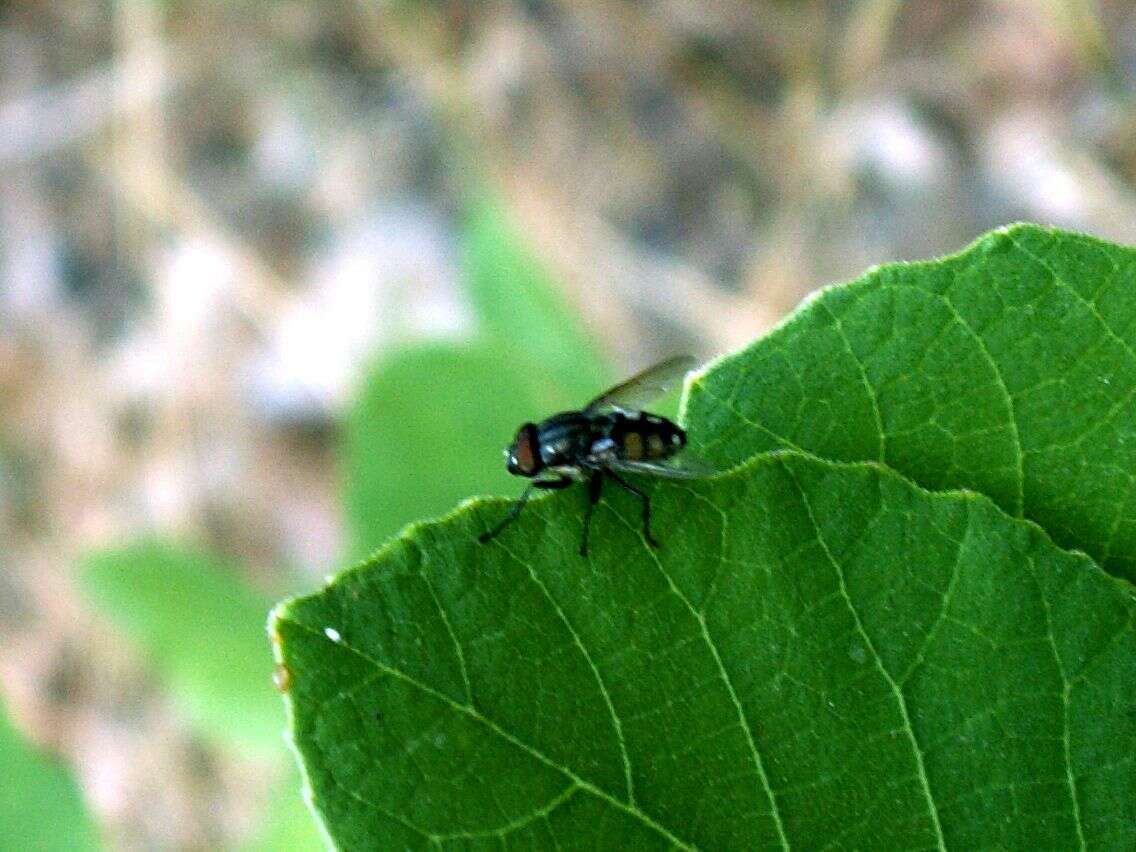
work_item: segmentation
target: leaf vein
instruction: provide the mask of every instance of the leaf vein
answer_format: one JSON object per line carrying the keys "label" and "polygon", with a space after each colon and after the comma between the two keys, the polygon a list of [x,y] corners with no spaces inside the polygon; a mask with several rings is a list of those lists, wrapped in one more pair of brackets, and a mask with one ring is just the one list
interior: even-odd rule
{"label": "leaf vein", "polygon": [[936,804],[930,788],[921,750],[911,721],[903,691],[885,667],[882,659],[867,633],[862,621],[848,591],[843,569],[829,548],[814,513],[806,492],[798,480],[796,474],[789,465],[782,465],[799,493],[810,522],[816,534],[817,541],[837,575],[843,597],[860,635],[875,659],[878,668],[894,694],[911,745],[918,774],[940,850],[944,852],[947,848]]}
{"label": "leaf vein", "polygon": [[1000,367],[981,336],[962,315],[946,293],[939,296],[960,326],[973,338],[985,360],[990,366],[997,383],[1004,395],[1007,408],[1009,432],[1013,440],[1016,452],[1014,462],[1016,474],[1016,503],[1013,514],[1021,518],[1024,511],[1024,498],[1025,480],[1023,446],[1018,425],[1014,399],[1005,380]]}
{"label": "leaf vein", "polygon": [[563,766],[536,748],[509,732],[477,709],[458,703],[454,699],[412,676],[375,658],[344,641],[332,642],[320,630],[281,615],[278,621],[288,623],[334,648],[352,653],[375,668],[379,672],[393,677],[426,694],[460,714],[464,715],[479,723],[504,740],[546,766],[563,774],[580,788],[633,817],[662,836],[677,848],[695,850],[695,845],[680,838],[671,831],[638,808],[620,800],[578,775],[568,767]]}
{"label": "leaf vein", "polygon": [[1081,813],[1075,778],[1072,771],[1071,749],[1069,721],[1069,703],[1071,691],[1071,682],[1066,673],[1054,636],[1051,608],[1042,588],[1035,560],[1032,554],[1026,554],[1026,560],[1044,613],[1046,634],[1062,686],[1061,700],[1062,716],[1062,739],[1065,779],[1071,800],[1074,823],[1076,827],[1078,840],[1081,849],[1086,850],[1087,844],[1083,830]]}
{"label": "leaf vein", "polygon": [[842,320],[823,300],[817,302],[818,308],[822,308],[832,319],[846,350],[856,365],[863,385],[871,405],[876,425],[879,443],[877,454],[877,459],[880,463],[884,463],[886,456],[886,442],[887,438],[884,427],[882,415],[876,391],[868,377],[866,368],[863,362],[853,349],[850,339],[844,329]]}
{"label": "leaf vein", "polygon": [[542,807],[522,817],[491,830],[468,832],[455,832],[433,835],[432,838],[440,842],[449,840],[476,839],[495,837],[504,841],[507,836],[512,833],[526,827],[537,820],[547,818],[551,813],[571,799],[581,789],[577,784],[572,783]]}
{"label": "leaf vein", "polygon": [[[644,549],[654,562],[661,575],[665,579],[671,590],[688,609],[699,625],[703,637],[710,651],[729,696],[737,711],[740,725],[743,731],[753,758],[758,776],[770,803],[770,810],[782,847],[786,850],[790,849],[783,822],[776,799],[753,735],[749,722],[731,679],[711,636],[704,616],[681,591],[663,565],[658,556],[643,537],[641,530],[637,532]],[[637,531],[619,512],[612,508],[613,513],[628,530]]]}
{"label": "leaf vein", "polygon": [[467,702],[470,707],[474,706],[472,687],[465,660],[462,646],[455,632],[436,591],[425,570],[426,554],[417,542],[409,540],[412,545],[418,549],[422,569],[418,572],[426,586],[436,606],[442,621],[455,649],[460,671],[465,688]]}
{"label": "leaf vein", "polygon": [[967,528],[958,544],[950,578],[946,590],[941,594],[942,605],[934,623],[929,627],[923,640],[908,666],[896,679],[896,683],[902,688],[907,682],[911,676],[924,661],[925,655],[942,625],[948,620],[948,613],[961,571],[962,554],[970,528],[970,513],[968,519]]}
{"label": "leaf vein", "polygon": [[623,734],[623,727],[603,678],[597,666],[582,639],[549,589],[541,580],[531,565],[523,560],[503,543],[498,544],[515,562],[524,567],[531,579],[555,611],[587,663],[593,674],[613,724],[624,770],[627,797],[629,805],[636,808],[633,779],[630,757]]}

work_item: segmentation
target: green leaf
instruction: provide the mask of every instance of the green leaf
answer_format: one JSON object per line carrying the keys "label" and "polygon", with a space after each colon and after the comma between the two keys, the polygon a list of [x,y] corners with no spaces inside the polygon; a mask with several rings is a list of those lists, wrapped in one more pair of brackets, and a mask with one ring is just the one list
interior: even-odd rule
{"label": "green leaf", "polygon": [[215,740],[253,754],[278,753],[281,748],[279,706],[272,687],[270,671],[263,656],[264,624],[268,605],[229,569],[206,555],[160,541],[150,540],[91,555],[84,561],[81,583],[98,610],[116,624],[148,659],[190,721]]}
{"label": "green leaf", "polygon": [[598,510],[592,559],[577,556],[582,496],[569,491],[539,501],[490,547],[475,538],[506,509],[502,502],[475,503],[439,523],[420,525],[318,594],[282,605],[273,618],[281,658],[292,674],[290,704],[294,736],[319,813],[342,848],[485,844],[632,847],[764,848],[821,846],[892,848],[1130,848],[1136,841],[1136,729],[1131,688],[1136,681],[1136,605],[1129,587],[1100,571],[1088,558],[1059,550],[1036,525],[1012,519],[979,494],[929,494],[875,464],[837,464],[779,453],[710,482],[653,485],[654,526],[664,545],[656,552],[643,546],[634,498],[618,492]]}
{"label": "green leaf", "polygon": [[273,791],[257,838],[241,847],[246,852],[322,852],[327,846],[309,809],[301,796],[301,780],[293,765],[283,782],[277,782]]}
{"label": "green leaf", "polygon": [[365,380],[345,425],[345,508],[351,560],[361,559],[410,521],[447,512],[458,500],[472,493],[516,493],[519,484],[505,473],[502,451],[521,423],[555,410],[578,406],[603,385],[608,375],[576,321],[563,307],[541,270],[523,249],[495,206],[485,202],[473,208],[468,222],[464,276],[482,328],[478,339],[470,343],[420,344],[384,354]]}
{"label": "green leaf", "polygon": [[63,766],[53,762],[30,746],[11,725],[4,707],[0,703],[0,778],[5,779],[0,796],[0,849],[23,850],[59,850],[69,852],[98,848],[97,838],[75,781]]}
{"label": "green leaf", "polygon": [[595,343],[587,336],[575,315],[569,311],[541,265],[526,249],[499,205],[491,200],[483,200],[471,206],[467,223],[464,268],[466,283],[483,333],[487,339],[512,350],[512,359],[506,368],[510,373],[525,372],[542,384],[555,386],[571,405],[577,405],[594,395],[610,376],[610,369],[598,355]]}
{"label": "green leaf", "polygon": [[[210,556],[161,540],[142,540],[118,549],[93,554],[84,561],[82,585],[98,610],[119,627],[147,659],[192,724],[213,741],[257,758],[273,756],[285,760],[278,704],[263,650],[265,617],[269,605],[240,579],[235,569]],[[269,800],[263,826],[246,850],[317,850],[325,848],[312,816],[299,796],[300,782],[292,769],[277,784]]]}
{"label": "green leaf", "polygon": [[345,510],[353,541],[353,559],[362,558],[404,525],[420,517],[442,514],[468,493],[509,493],[517,489],[503,465],[502,449],[518,426],[549,401],[538,385],[509,370],[509,351],[484,345],[440,344],[410,348],[386,357],[368,381],[349,417],[344,451],[348,473],[344,498]]}
{"label": "green leaf", "polygon": [[[885,268],[820,296],[774,334],[695,378],[684,405],[693,442],[720,464],[745,463],[727,475],[690,483],[647,481],[661,551],[644,547],[636,499],[616,489],[596,512],[590,560],[577,556],[584,496],[574,489],[534,501],[517,524],[485,547],[476,538],[508,509],[503,501],[473,502],[440,522],[417,526],[316,595],[283,604],[273,617],[278,656],[291,673],[290,722],[314,803],[332,837],[343,847],[502,844],[630,847],[1133,848],[1136,840],[1136,604],[1132,586],[1051,540],[1084,548],[1124,575],[1130,562],[1128,507],[1136,375],[1127,336],[1136,325],[1131,253],[1080,237],[1019,226],[984,238],[967,252],[942,262]],[[932,493],[919,486],[981,491]]]}
{"label": "green leaf", "polygon": [[967,488],[985,493],[1010,514],[1035,520],[1062,546],[1083,550],[1116,575],[1136,581],[1136,251],[1075,234],[1023,224],[989,234],[958,255],[935,262],[885,266],[848,285],[825,290],[775,332],[720,363],[690,388],[686,421],[705,455],[728,466],[758,453],[779,448],[800,449],[831,460],[877,460],[930,489]]}

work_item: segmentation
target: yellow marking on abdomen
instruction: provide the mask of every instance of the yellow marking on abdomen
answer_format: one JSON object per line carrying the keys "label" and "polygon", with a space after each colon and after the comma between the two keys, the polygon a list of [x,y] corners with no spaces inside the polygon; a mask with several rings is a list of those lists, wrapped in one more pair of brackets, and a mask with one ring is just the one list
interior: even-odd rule
{"label": "yellow marking on abdomen", "polygon": [[639,433],[633,432],[629,432],[625,434],[623,441],[624,447],[624,455],[630,460],[639,460],[643,458],[643,444],[642,437]]}

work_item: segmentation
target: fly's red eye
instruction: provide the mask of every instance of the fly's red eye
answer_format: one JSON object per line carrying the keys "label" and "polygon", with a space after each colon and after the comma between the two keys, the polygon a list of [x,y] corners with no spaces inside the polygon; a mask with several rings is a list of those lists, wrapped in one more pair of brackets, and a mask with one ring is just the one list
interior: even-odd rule
{"label": "fly's red eye", "polygon": [[536,430],[533,424],[526,424],[518,431],[513,448],[512,460],[518,472],[523,475],[528,476],[536,475],[538,466],[537,457],[538,451]]}

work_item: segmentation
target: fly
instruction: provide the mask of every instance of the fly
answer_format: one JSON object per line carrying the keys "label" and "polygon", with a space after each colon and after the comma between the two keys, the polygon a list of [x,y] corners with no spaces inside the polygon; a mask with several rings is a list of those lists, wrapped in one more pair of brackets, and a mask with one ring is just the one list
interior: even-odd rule
{"label": "fly", "polygon": [[586,480],[588,501],[584,517],[580,554],[587,557],[592,512],[600,497],[605,479],[609,479],[641,500],[643,537],[651,547],[659,547],[650,529],[650,499],[644,491],[624,479],[620,473],[636,473],[674,479],[689,479],[710,476],[714,469],[683,451],[687,441],[685,430],[668,419],[642,410],[642,406],[663,394],[698,363],[691,356],[680,356],[662,362],[601,394],[581,410],[560,412],[538,423],[523,423],[505,454],[508,473],[532,479],[510,511],[495,527],[479,536],[479,542],[487,543],[517,519],[535,489],[558,490]]}

